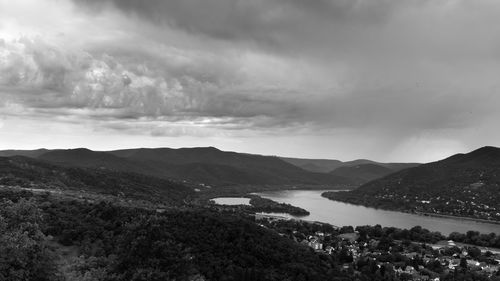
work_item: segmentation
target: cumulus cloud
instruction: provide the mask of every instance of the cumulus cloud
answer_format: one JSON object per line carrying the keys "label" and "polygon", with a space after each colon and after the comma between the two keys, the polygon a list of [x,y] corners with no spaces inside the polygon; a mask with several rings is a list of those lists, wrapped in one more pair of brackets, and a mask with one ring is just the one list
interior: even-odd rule
{"label": "cumulus cloud", "polygon": [[[248,80],[238,84],[239,80],[245,78],[247,70],[243,70],[238,75],[224,72],[239,71],[235,62],[225,64],[206,58],[196,60],[198,54],[182,53],[185,58],[179,59],[174,52],[161,56],[161,63],[148,60],[137,61],[107,54],[97,55],[82,51],[68,51],[48,44],[40,39],[21,38],[10,42],[4,42],[0,48],[0,74],[4,100],[18,103],[30,108],[44,109],[50,107],[52,114],[68,114],[67,109],[92,109],[96,112],[100,109],[109,109],[115,118],[137,118],[148,117],[161,118],[166,117],[196,121],[207,120],[213,117],[230,119],[249,118],[248,123],[262,124],[262,116],[282,118],[278,123],[286,123],[286,117],[295,112],[296,102],[287,102],[284,95],[300,97],[300,93],[288,93],[282,88],[269,89],[259,88],[260,82],[251,87]],[[231,129],[237,129],[242,122],[235,122]],[[277,122],[269,118],[271,123],[267,127]]]}

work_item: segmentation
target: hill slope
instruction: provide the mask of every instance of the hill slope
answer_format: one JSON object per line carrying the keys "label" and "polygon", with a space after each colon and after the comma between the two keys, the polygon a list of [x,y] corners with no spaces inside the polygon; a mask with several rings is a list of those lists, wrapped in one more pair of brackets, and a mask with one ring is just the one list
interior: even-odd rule
{"label": "hill slope", "polygon": [[109,153],[149,167],[158,167],[173,177],[214,184],[311,184],[315,185],[334,184],[351,184],[349,180],[339,176],[310,172],[293,165],[273,156],[266,156],[222,151],[212,147],[204,147],[200,148],[190,148],[172,149],[168,148],[148,149],[134,149],[111,151]]}
{"label": "hill slope", "polygon": [[334,170],[339,167],[343,166],[343,162],[338,160],[322,159],[305,159],[297,158],[279,157],[284,161],[291,164],[301,168],[309,171],[316,172],[327,173]]}
{"label": "hill slope", "polygon": [[135,164],[130,162],[123,158],[104,152],[93,151],[85,148],[77,148],[79,149],[57,150],[48,151],[36,157],[38,159],[62,165],[93,168],[104,168],[123,171],[134,171],[141,168]]}
{"label": "hill slope", "polygon": [[280,157],[282,160],[308,171],[324,173],[329,173],[333,175],[348,178],[354,183],[358,184],[362,184],[390,173],[420,165],[419,163],[382,163],[364,159],[358,159],[356,160],[343,162],[338,160],[320,159],[305,159]]}
{"label": "hill slope", "polygon": [[[267,156],[221,151],[212,147],[190,148],[172,149],[168,148],[148,149],[132,149],[100,152],[83,149],[53,150],[42,153],[35,153],[28,151],[20,151],[19,154],[31,156],[41,160],[68,167],[93,168],[103,168],[113,171],[130,172],[167,179],[175,179],[212,185],[255,185],[259,184],[272,185],[351,185],[355,182],[341,176],[307,171],[273,156]],[[14,152],[3,152],[10,155]]]}
{"label": "hill slope", "polygon": [[372,164],[384,167],[392,170],[397,171],[408,168],[415,167],[420,165],[420,163],[383,163],[365,159],[360,159],[349,161],[343,162],[339,160],[331,159],[304,159],[298,158],[278,157],[284,161],[307,170],[315,172],[321,172],[326,173],[331,172],[338,168],[343,167],[349,167],[367,164]]}
{"label": "hill slope", "polygon": [[324,196],[336,200],[390,209],[470,217],[491,220],[500,220],[500,167],[500,148],[490,147],[484,147],[467,154],[458,154],[443,160],[400,171],[370,182],[350,192],[332,193],[325,193]]}
{"label": "hill slope", "polygon": [[0,185],[11,186],[19,186],[25,188],[88,191],[98,193],[114,195],[120,195],[136,199],[157,200],[174,205],[178,205],[188,196],[194,193],[193,189],[178,183],[171,181],[133,173],[112,171],[104,169],[98,169],[67,167],[63,167],[30,158],[19,156],[13,157],[0,157]]}
{"label": "hill slope", "polygon": [[1,157],[22,156],[34,158],[36,158],[43,154],[48,152],[50,150],[44,149],[37,149],[35,150],[4,150],[0,151],[0,157]]}

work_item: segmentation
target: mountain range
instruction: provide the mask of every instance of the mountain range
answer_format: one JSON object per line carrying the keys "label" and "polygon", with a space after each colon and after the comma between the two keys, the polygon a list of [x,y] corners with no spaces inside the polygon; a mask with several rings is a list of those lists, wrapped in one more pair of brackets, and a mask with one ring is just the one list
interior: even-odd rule
{"label": "mountain range", "polygon": [[380,166],[389,169],[393,172],[408,168],[414,167],[420,165],[420,163],[383,163],[365,159],[358,159],[356,160],[343,162],[339,160],[327,159],[306,159],[298,158],[280,157],[280,159],[309,171],[316,172],[329,173],[339,168],[346,167],[352,167],[364,165],[368,164],[373,165]]}
{"label": "mountain range", "polygon": [[419,164],[411,163],[380,163],[364,159],[345,162],[337,160],[325,160],[288,158],[222,151],[213,147],[199,147],[174,149],[168,148],[144,148],[107,151],[93,151],[86,148],[49,150],[45,149],[29,150],[6,150],[0,151],[0,156],[24,156],[66,167],[95,168],[108,169],[113,171],[130,172],[167,179],[174,179],[209,185],[230,185],[253,184],[282,185],[358,185],[407,167],[412,167]]}
{"label": "mountain range", "polygon": [[[81,189],[112,193],[125,192],[136,197],[161,196],[179,201],[204,187],[208,191],[210,187],[241,186],[273,186],[278,189],[311,186],[319,188],[331,187],[356,188],[347,192],[324,193],[325,197],[351,203],[396,210],[500,220],[500,149],[495,147],[484,147],[466,154],[457,154],[443,160],[421,165],[413,163],[380,163],[368,160],[349,161],[285,158],[223,151],[212,147],[194,148],[146,148],[105,151],[93,151],[88,149],[46,150],[6,150],[0,152],[0,185],[20,185],[24,187],[50,186],[65,189]],[[319,170],[328,172],[311,171],[313,165]]]}
{"label": "mountain range", "polygon": [[15,150],[0,151],[0,156],[24,156],[64,167],[92,168],[106,169],[111,171],[128,172],[161,178],[181,180],[192,183],[202,183],[206,185],[227,185],[250,184],[285,185],[352,185],[354,181],[340,175],[308,171],[284,161],[277,157],[222,151],[212,147],[204,147],[200,148],[185,148],[177,149],[163,148],[151,149],[145,148],[108,151],[93,151],[88,149],[46,150],[42,149],[25,151]]}
{"label": "mountain range", "polygon": [[390,174],[399,171],[396,169],[391,169],[384,166],[375,164],[368,163],[366,164],[362,164],[351,166],[341,166],[330,172],[330,174],[347,177],[351,179],[354,182],[358,184],[362,184],[370,181]]}

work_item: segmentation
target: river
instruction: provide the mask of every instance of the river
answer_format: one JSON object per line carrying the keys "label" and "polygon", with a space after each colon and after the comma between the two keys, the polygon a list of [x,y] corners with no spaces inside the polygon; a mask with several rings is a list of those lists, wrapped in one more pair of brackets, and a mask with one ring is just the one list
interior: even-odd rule
{"label": "river", "polygon": [[216,198],[210,199],[215,203],[221,205],[250,205],[250,198],[236,197],[218,197],[220,198]]}
{"label": "river", "polygon": [[433,231],[438,231],[445,235],[455,231],[462,233],[472,230],[478,231],[482,233],[495,233],[500,234],[500,224],[483,223],[474,221],[448,218],[431,217],[399,212],[382,210],[344,203],[330,200],[321,196],[320,194],[328,190],[286,190],[284,191],[274,191],[255,193],[265,198],[268,198],[278,202],[286,203],[306,209],[310,212],[310,216],[300,217],[300,219],[323,222],[338,226],[350,225],[354,226],[361,225],[372,225],[379,224],[383,226],[403,228],[408,229],[418,225]]}

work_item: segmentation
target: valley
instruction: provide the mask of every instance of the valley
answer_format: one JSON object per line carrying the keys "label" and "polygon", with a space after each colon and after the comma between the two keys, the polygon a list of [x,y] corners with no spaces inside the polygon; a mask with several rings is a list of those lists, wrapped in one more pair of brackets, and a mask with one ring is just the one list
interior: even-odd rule
{"label": "valley", "polygon": [[[165,149],[97,152],[84,149],[68,150],[2,151],[0,159],[0,195],[4,208],[1,214],[7,223],[4,233],[11,235],[25,231],[25,223],[36,222],[36,232],[27,232],[35,256],[14,249],[17,242],[4,240],[4,251],[38,266],[23,267],[0,253],[10,268],[20,268],[15,274],[47,276],[47,280],[159,280],[166,279],[193,280],[299,280],[306,276],[310,280],[397,280],[437,278],[444,280],[456,276],[478,280],[495,280],[498,272],[500,225],[495,224],[496,180],[496,157],[492,148],[481,149],[470,154],[454,156],[440,162],[420,165],[392,172],[395,166],[401,168],[407,164],[356,163],[352,166],[339,166],[327,173],[309,171],[275,157],[223,152],[213,148],[175,150]],[[448,216],[444,205],[456,210],[466,210],[466,218],[481,219],[492,223],[468,222],[454,218],[438,218],[420,215],[426,213]],[[212,198],[226,198],[231,196],[248,198],[245,204],[223,205],[211,202]],[[438,244],[448,240],[468,244],[458,247]],[[398,211],[394,212],[372,209],[342,202]],[[489,247],[494,252],[482,251],[475,247]],[[190,173],[178,172],[187,167],[194,168]],[[446,193],[441,191],[451,186],[458,188]],[[478,210],[470,212],[471,206],[477,206]]]}

